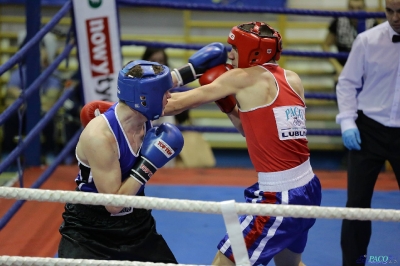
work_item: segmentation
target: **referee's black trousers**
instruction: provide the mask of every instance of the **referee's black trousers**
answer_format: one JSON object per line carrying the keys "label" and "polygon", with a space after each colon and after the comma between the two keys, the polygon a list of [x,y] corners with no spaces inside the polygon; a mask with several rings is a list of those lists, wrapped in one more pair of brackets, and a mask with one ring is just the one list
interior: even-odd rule
{"label": "referee's black trousers", "polygon": [[[387,127],[371,119],[359,111],[356,123],[360,132],[361,138],[361,151],[354,150],[350,151],[348,160],[347,200],[346,207],[370,208],[375,184],[378,176],[384,165],[386,160],[390,162],[400,188],[400,128]],[[371,221],[347,220],[343,220],[341,234],[341,243],[343,263],[344,266],[357,265],[357,266],[364,265],[368,261],[367,248],[370,240],[371,232]]]}

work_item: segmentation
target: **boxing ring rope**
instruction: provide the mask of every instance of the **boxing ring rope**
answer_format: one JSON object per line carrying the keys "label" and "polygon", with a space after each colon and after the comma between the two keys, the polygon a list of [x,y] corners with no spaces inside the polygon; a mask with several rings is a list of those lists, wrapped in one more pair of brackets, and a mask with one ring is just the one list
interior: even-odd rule
{"label": "boxing ring rope", "polygon": [[[79,203],[93,205],[99,205],[119,207],[126,207],[131,206],[136,208],[166,210],[172,211],[191,212],[214,214],[221,214],[221,202],[216,202],[193,200],[172,199],[149,197],[107,194],[95,193],[76,191],[50,190],[23,188],[2,187],[0,190],[0,197],[7,198],[37,201]],[[236,213],[240,215],[246,214],[250,215],[273,216],[279,216],[299,218],[314,218],[337,219],[362,220],[393,221],[400,221],[400,210],[382,209],[354,208],[330,207],[265,204],[235,203]]]}
{"label": "boxing ring rope", "polygon": [[[223,205],[227,202],[217,202],[193,200],[169,199],[150,197],[104,194],[98,194],[85,192],[53,190],[42,190],[23,188],[14,188],[0,187],[0,197],[18,199],[38,201],[80,203],[84,204],[113,206],[117,207],[128,206],[145,209],[193,212],[215,214],[224,214]],[[301,218],[315,218],[338,219],[361,220],[394,221],[400,221],[400,210],[382,209],[373,209],[329,207],[289,205],[238,203],[231,201],[227,203],[234,204],[234,215],[243,214],[269,216],[279,216]],[[114,262],[117,264],[112,264],[108,261],[94,260],[43,258],[0,256],[1,265],[42,265],[46,262],[46,265],[78,265],[166,265],[162,264],[132,262]]]}
{"label": "boxing ring rope", "polygon": [[[156,48],[172,48],[177,49],[198,50],[205,46],[204,45],[188,44],[190,45],[184,44],[179,44],[159,42],[142,41],[138,40],[139,41],[131,40],[121,40],[120,43],[121,46],[128,46],[132,45],[139,46],[150,46]],[[327,58],[334,57],[340,59],[344,59],[348,57],[348,53],[344,52],[319,52],[303,51],[287,50],[283,50],[282,53],[284,55],[291,56],[306,57],[310,57]],[[228,52],[231,48],[231,46],[226,46]]]}
{"label": "boxing ring rope", "polygon": [[81,265],[96,266],[100,265],[109,266],[127,266],[125,265],[134,266],[175,266],[179,265],[192,266],[201,266],[203,265],[183,264],[157,263],[145,262],[119,261],[96,260],[80,259],[49,258],[29,257],[15,256],[0,256],[0,264],[4,266],[9,266],[13,265],[20,266],[39,266],[44,265],[49,266],[53,265],[62,266],[72,266]]}
{"label": "boxing ring rope", "polygon": [[[4,227],[25,200],[79,203],[96,205],[123,206],[134,206],[138,208],[221,214],[223,202],[212,202],[144,197],[88,193],[82,192],[38,189],[51,174],[70,150],[74,147],[79,137],[80,131],[78,131],[57,157],[54,162],[30,188],[22,188],[0,187],[0,197],[20,200],[0,219],[0,229]],[[400,222],[400,210],[326,207],[237,203],[233,202],[236,214],[245,214],[275,216],[284,216],[310,218],[392,221]],[[218,6],[207,4],[161,3],[154,1],[115,0],[120,5],[126,5],[140,7],[154,7],[204,11],[284,14],[317,16],[340,17],[344,16],[361,19],[372,18],[385,18],[384,12],[342,12],[260,7],[246,7]],[[117,261],[83,260],[23,257],[0,256],[1,265],[96,265],[172,265],[172,264]],[[53,65],[44,71],[32,85],[26,89],[22,96],[0,115],[0,125],[2,125],[9,115],[17,110],[30,95],[37,91],[42,83],[70,53],[75,44],[70,42],[56,59]],[[4,171],[22,152],[33,138],[38,135],[45,125],[54,115],[74,89],[68,88],[54,106],[17,147],[6,160],[0,163],[0,173]],[[28,43],[7,62],[0,67],[0,76],[20,61],[30,48],[42,38],[70,10],[72,5],[71,1],[66,1],[58,13]],[[203,47],[202,45],[173,44],[138,41],[120,41],[121,46],[130,45],[197,50]],[[329,58],[327,57],[343,58],[347,57],[348,53],[309,52],[284,50],[282,54],[292,56]],[[187,130],[203,132],[216,132],[237,133],[235,128],[187,126],[178,126],[182,131]],[[307,135],[326,135],[337,136],[341,134],[339,130],[308,129]],[[336,100],[335,96],[331,94],[319,93],[306,93],[304,97],[309,98],[328,100]]]}
{"label": "boxing ring rope", "polygon": [[[11,164],[27,147],[40,133],[46,125],[54,117],[57,112],[63,105],[66,100],[71,96],[74,91],[74,84],[69,87],[64,89],[63,93],[60,97],[44,116],[15,148],[0,164],[0,173],[4,172]],[[67,59],[72,50],[76,46],[73,41],[69,42],[67,37],[67,43],[62,52],[58,55],[50,66],[46,68],[32,84],[21,93],[20,97],[13,102],[5,111],[0,114],[0,126],[15,112],[18,110],[31,95],[39,90],[41,85],[56,69],[64,59]],[[70,10],[72,6],[71,2],[67,1],[63,6],[43,28],[23,47],[4,64],[0,68],[0,75],[7,71],[24,58],[32,47],[42,39],[48,31],[50,31]],[[81,130],[78,130],[72,138],[68,142],[52,163],[34,183],[30,188],[38,188],[48,179],[58,166],[77,143]],[[16,201],[0,220],[0,231],[4,227],[18,210],[23,205],[24,201]],[[22,170],[20,164],[18,171],[20,182],[22,187]]]}
{"label": "boxing ring rope", "polygon": [[247,7],[241,6],[242,7],[216,5],[212,4],[202,4],[163,2],[151,0],[116,0],[117,4],[138,7],[158,7],[175,9],[182,10],[208,11],[225,12],[252,13],[262,13],[279,14],[298,15],[315,16],[338,17],[360,18],[364,19],[373,17],[378,18],[385,18],[385,14],[382,12],[369,12],[361,11],[357,12],[345,11],[346,12],[338,11],[310,10],[287,8],[278,8],[262,6]]}

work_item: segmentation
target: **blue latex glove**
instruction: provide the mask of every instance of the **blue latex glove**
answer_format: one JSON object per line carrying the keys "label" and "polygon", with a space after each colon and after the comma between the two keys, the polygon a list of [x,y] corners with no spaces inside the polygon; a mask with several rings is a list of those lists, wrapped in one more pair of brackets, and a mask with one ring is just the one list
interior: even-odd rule
{"label": "blue latex glove", "polygon": [[349,129],[343,132],[342,135],[342,139],[345,146],[347,148],[350,150],[361,150],[361,145],[360,147],[361,142],[360,133],[358,129],[356,128],[352,128],[354,129]]}

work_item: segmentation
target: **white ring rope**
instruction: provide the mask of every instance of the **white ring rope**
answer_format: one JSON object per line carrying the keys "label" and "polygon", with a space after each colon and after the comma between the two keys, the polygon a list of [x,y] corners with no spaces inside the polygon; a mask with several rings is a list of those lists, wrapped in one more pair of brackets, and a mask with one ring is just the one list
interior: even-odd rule
{"label": "white ring rope", "polygon": [[[74,191],[48,190],[24,188],[0,187],[0,197],[27,200],[77,203],[95,205],[102,205],[120,207],[127,207],[131,206],[136,208],[166,210],[174,211],[207,213],[218,214],[222,214],[220,202],[213,202],[177,199],[170,199],[150,197],[104,194]],[[279,216],[299,218],[317,218],[338,219],[361,220],[396,221],[400,221],[400,210],[388,209],[375,209],[328,207],[287,205],[269,204],[261,204],[235,203],[237,213],[243,215],[243,214],[267,216]]]}
{"label": "white ring rope", "polygon": [[42,265],[51,266],[51,265],[64,266],[78,265],[81,266],[88,265],[92,266],[96,265],[103,265],[118,266],[122,265],[137,266],[166,266],[171,265],[175,266],[179,265],[192,266],[197,266],[199,265],[185,264],[171,264],[144,262],[121,261],[105,260],[98,260],[76,259],[52,258],[29,257],[13,256],[0,256],[0,265],[5,266],[39,266],[44,266]]}

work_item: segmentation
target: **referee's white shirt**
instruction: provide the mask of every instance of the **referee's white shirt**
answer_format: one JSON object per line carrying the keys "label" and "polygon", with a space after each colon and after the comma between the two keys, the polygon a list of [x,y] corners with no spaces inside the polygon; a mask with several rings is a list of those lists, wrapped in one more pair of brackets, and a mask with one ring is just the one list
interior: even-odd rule
{"label": "referee's white shirt", "polygon": [[355,40],[348,58],[343,70],[340,75],[336,89],[339,113],[336,117],[336,122],[341,125],[341,132],[357,127],[355,123],[357,116],[357,110],[362,110],[365,115],[374,120],[388,127],[400,127],[400,42],[396,43],[392,43],[392,36],[397,34],[387,21],[359,34]]}

